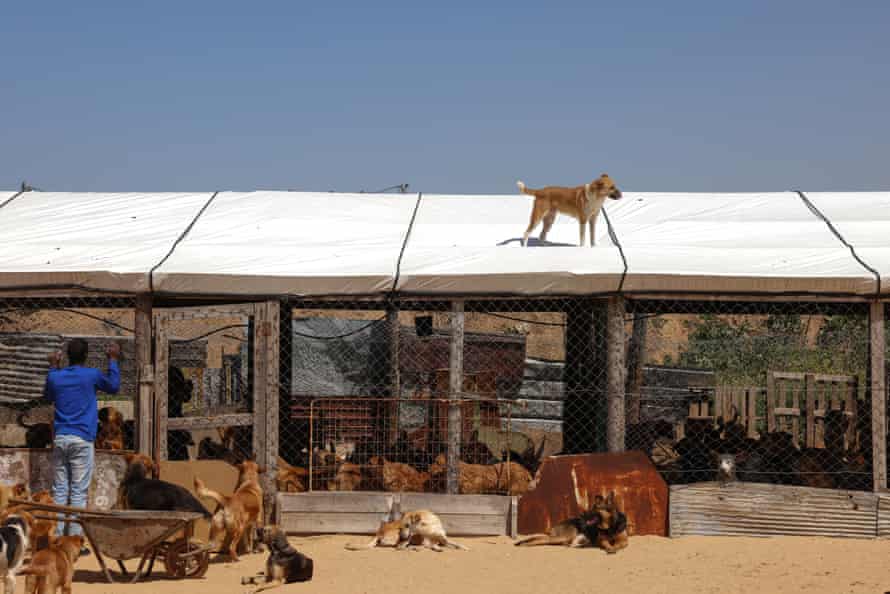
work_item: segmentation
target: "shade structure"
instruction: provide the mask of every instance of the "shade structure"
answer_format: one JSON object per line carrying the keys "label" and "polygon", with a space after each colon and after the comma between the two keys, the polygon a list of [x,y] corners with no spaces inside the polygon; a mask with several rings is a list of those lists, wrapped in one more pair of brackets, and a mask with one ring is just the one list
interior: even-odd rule
{"label": "shade structure", "polygon": [[867,295],[890,291],[890,192],[667,193],[626,191],[622,200],[609,200],[596,224],[596,247],[578,247],[578,222],[560,214],[545,242],[533,238],[528,248],[519,245],[532,208],[532,197],[517,195],[352,194],[272,191],[180,193],[74,193],[6,191],[0,199],[0,289],[78,287],[90,290],[243,297],[269,295],[318,296],[383,295],[394,290],[411,295],[575,295],[620,292],[748,293],[767,294],[797,293]]}

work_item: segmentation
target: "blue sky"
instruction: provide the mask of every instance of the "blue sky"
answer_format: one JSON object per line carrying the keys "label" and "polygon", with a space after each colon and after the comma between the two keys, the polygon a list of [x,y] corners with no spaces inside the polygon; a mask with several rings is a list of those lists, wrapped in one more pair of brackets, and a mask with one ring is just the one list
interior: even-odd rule
{"label": "blue sky", "polygon": [[890,190],[890,2],[783,1],[697,2],[326,2],[6,2],[0,8],[0,187],[13,188],[24,178],[40,189],[104,191],[262,189],[368,191],[403,182],[425,192],[513,193],[517,177],[532,185],[576,185],[608,171],[624,189],[643,191]]}

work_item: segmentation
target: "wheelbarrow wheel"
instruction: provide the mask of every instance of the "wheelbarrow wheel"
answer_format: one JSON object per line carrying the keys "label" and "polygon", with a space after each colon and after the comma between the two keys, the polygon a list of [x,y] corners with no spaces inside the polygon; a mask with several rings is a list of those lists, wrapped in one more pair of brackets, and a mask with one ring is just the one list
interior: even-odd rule
{"label": "wheelbarrow wheel", "polygon": [[202,550],[202,544],[184,539],[179,539],[169,544],[166,548],[164,560],[166,570],[169,577],[176,579],[203,577],[208,569],[210,560],[209,551]]}

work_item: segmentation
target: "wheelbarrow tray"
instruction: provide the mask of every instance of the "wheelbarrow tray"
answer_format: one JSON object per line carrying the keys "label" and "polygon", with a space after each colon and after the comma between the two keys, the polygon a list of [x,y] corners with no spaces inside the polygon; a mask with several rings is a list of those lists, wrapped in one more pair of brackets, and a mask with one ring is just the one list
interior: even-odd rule
{"label": "wheelbarrow tray", "polygon": [[[153,560],[165,541],[178,532],[185,531],[188,540],[193,532],[193,523],[204,516],[197,512],[142,511],[136,510],[97,510],[38,503],[12,499],[9,503],[40,511],[65,515],[67,520],[81,524],[103,570],[110,581],[111,577],[105,566],[104,556],[120,562],[137,558],[142,560],[136,578],[140,576],[142,566],[147,559]],[[205,545],[185,554],[188,555],[204,554],[210,549],[210,545]]]}

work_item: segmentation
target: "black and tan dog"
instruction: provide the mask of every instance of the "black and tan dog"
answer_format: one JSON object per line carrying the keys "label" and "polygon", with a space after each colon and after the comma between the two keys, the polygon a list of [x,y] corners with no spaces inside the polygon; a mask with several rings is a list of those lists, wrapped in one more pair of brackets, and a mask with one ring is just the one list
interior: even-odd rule
{"label": "black and tan dog", "polygon": [[578,548],[590,546],[598,541],[599,531],[600,515],[594,510],[584,512],[577,517],[573,517],[558,523],[552,527],[547,534],[537,534],[529,536],[516,542],[516,546],[560,545]]}
{"label": "black and tan dog", "polygon": [[613,491],[605,499],[601,496],[596,496],[594,504],[594,512],[598,518],[597,526],[598,533],[595,544],[611,555],[628,546],[627,519],[626,515],[618,509]]}
{"label": "black and tan dog", "polygon": [[256,585],[258,581],[263,580],[253,593],[259,592],[291,583],[310,581],[313,576],[314,565],[312,559],[300,553],[288,543],[286,535],[276,526],[266,526],[257,529],[256,534],[257,539],[263,542],[270,549],[270,554],[267,560],[265,573],[254,576],[242,578],[242,585]]}
{"label": "black and tan dog", "polygon": [[531,535],[515,543],[518,546],[560,545],[576,548],[591,546],[597,546],[611,554],[626,547],[628,543],[626,515],[617,508],[613,491],[605,498],[596,495],[593,507],[579,516],[567,519],[553,526],[547,534]]}

